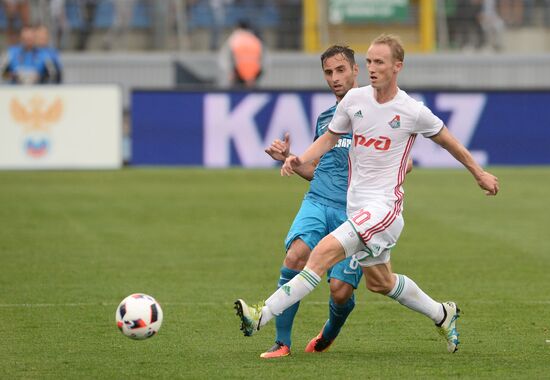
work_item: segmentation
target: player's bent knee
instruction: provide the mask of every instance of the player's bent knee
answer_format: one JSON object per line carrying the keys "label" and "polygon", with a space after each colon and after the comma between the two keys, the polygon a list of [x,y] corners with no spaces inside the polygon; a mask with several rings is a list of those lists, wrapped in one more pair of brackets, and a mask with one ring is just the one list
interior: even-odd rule
{"label": "player's bent knee", "polygon": [[284,262],[284,266],[290,269],[297,270],[302,270],[307,262],[307,258],[305,259],[304,259],[300,257],[289,255],[287,252],[287,256],[285,258]]}
{"label": "player's bent knee", "polygon": [[350,299],[353,294],[354,289],[351,285],[345,282],[335,279],[331,279],[330,290],[332,299],[336,304],[341,305],[345,304]]}
{"label": "player's bent knee", "polygon": [[302,270],[307,262],[309,258],[311,251],[309,247],[301,239],[297,239],[293,241],[288,250],[286,256],[284,260],[284,264],[287,268],[295,270]]}

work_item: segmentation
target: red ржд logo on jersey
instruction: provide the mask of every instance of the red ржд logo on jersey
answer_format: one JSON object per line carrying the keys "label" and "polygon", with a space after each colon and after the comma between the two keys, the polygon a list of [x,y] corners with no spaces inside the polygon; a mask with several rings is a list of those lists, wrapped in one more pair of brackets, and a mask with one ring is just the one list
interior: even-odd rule
{"label": "red \u0440\u0436\u0434 logo on jersey", "polygon": [[378,138],[367,138],[363,136],[357,135],[353,135],[353,139],[355,147],[359,145],[367,147],[373,146],[377,150],[385,151],[389,149],[391,144],[391,139],[387,137],[383,136],[379,136]]}

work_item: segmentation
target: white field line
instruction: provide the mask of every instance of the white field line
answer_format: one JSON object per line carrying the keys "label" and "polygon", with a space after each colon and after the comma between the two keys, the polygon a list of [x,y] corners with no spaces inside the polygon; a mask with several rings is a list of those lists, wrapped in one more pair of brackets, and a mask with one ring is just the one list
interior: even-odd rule
{"label": "white field line", "polygon": [[[0,308],[36,308],[73,307],[91,307],[118,306],[119,303],[23,303],[19,304],[0,304]],[[231,305],[234,303],[204,302],[162,302],[161,305],[170,306],[219,306],[220,304],[226,306]],[[498,304],[509,303],[509,300],[478,300],[474,301],[470,301],[466,304]],[[395,302],[391,300],[367,301],[356,301],[356,304],[361,305],[371,305],[392,304]],[[550,300],[540,300],[536,301],[514,301],[515,304],[530,305],[550,305]],[[305,303],[312,305],[326,305],[327,301],[314,301],[308,302],[306,299]]]}

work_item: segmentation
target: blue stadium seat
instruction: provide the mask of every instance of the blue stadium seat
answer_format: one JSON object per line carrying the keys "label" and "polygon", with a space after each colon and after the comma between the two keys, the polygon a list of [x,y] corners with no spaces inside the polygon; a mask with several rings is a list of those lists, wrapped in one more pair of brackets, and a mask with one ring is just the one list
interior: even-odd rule
{"label": "blue stadium seat", "polygon": [[142,1],[138,1],[135,6],[133,12],[133,19],[132,24],[134,28],[138,28],[143,29],[151,27],[151,18],[150,7]]}
{"label": "blue stadium seat", "polygon": [[6,18],[3,7],[0,7],[0,29],[5,29],[7,20],[6,19]]}
{"label": "blue stadium seat", "polygon": [[[102,29],[110,27],[114,21],[115,17],[115,11],[113,2],[110,0],[100,0],[98,3],[94,20],[94,27],[97,28]],[[132,20],[132,28],[148,28],[151,24],[150,8],[142,1],[137,1],[134,6]],[[66,0],[66,14],[72,29],[80,29],[82,25],[81,11],[78,0]]]}
{"label": "blue stadium seat", "polygon": [[[6,29],[7,25],[7,18],[4,11],[4,7],[2,6],[0,6],[0,29]],[[16,22],[16,27],[18,27],[18,29],[21,25],[21,23],[19,19],[17,19]]]}
{"label": "blue stadium seat", "polygon": [[[232,28],[239,20],[244,19],[251,21],[254,27],[261,29],[267,27],[274,27],[278,25],[279,21],[279,16],[277,8],[272,0],[260,2],[247,0],[227,5],[224,24],[221,26],[227,28]],[[214,18],[208,0],[197,0],[190,8],[188,12],[188,28],[191,30],[198,28],[211,28],[214,24]],[[114,3],[110,0],[99,0],[94,20],[94,28],[103,29],[110,27],[114,20]],[[132,27],[140,29],[149,28],[152,22],[151,6],[144,1],[136,1],[133,11]],[[82,19],[80,6],[78,0],[66,0],[65,7],[66,13],[71,29],[76,30],[82,28]],[[0,7],[0,29],[5,29],[7,22],[3,7]]]}
{"label": "blue stadium seat", "polygon": [[[250,21],[253,27],[260,29],[267,27],[273,27],[279,24],[279,16],[278,11],[273,1],[264,1],[260,3],[256,1],[239,1],[241,2],[226,4],[225,11],[225,18],[223,27],[228,28],[232,28],[240,20],[245,19]],[[188,26],[190,30],[198,28],[211,28],[214,24],[214,16],[207,0],[199,0],[189,8],[188,16],[189,14]]]}
{"label": "blue stadium seat", "polygon": [[188,15],[188,27],[191,31],[196,28],[210,28],[214,23],[214,18],[209,5],[208,6],[208,1],[202,0],[198,1],[190,7]]}

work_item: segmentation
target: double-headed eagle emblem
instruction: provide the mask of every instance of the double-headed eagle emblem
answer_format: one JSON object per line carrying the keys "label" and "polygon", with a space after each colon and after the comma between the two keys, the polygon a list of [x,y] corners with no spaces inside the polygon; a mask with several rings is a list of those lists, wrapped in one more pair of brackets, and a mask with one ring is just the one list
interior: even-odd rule
{"label": "double-headed eagle emblem", "polygon": [[11,116],[15,122],[24,126],[24,132],[44,132],[48,130],[50,124],[58,122],[61,117],[63,110],[63,103],[59,97],[48,106],[46,105],[46,101],[37,95],[29,100],[29,107],[26,107],[15,98],[11,100],[10,107]]}

